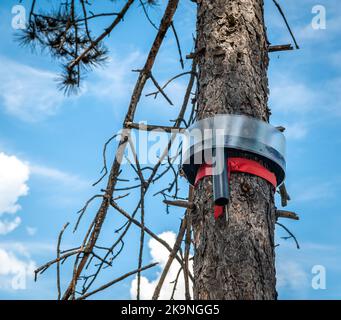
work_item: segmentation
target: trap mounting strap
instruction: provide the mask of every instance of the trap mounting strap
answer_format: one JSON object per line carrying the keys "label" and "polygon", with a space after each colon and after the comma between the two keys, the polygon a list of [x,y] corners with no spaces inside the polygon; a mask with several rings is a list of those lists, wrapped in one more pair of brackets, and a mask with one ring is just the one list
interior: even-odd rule
{"label": "trap mounting strap", "polygon": [[[262,178],[270,183],[274,188],[276,190],[277,183],[277,179],[275,174],[267,169],[262,165],[256,161],[244,158],[237,157],[228,158],[227,169],[228,167],[228,175],[227,179],[229,180],[230,174],[232,172],[242,172],[254,175]],[[208,164],[204,164],[200,166],[200,167],[197,173],[194,186],[196,187],[199,181],[205,177],[212,175],[212,165]],[[215,205],[214,210],[214,215],[215,219],[219,218],[223,214],[223,210],[224,206]]]}

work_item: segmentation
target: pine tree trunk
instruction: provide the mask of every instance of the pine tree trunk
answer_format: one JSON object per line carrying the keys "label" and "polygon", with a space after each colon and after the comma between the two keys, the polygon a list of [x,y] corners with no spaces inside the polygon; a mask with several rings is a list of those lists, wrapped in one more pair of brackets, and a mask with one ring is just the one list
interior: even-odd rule
{"label": "pine tree trunk", "polygon": [[[230,195],[229,218],[228,224],[223,216],[216,221],[213,216],[212,183],[211,177],[204,178],[196,188],[194,198],[197,208],[192,215],[195,251],[194,260],[194,299],[276,299],[277,295],[276,290],[274,242],[275,209],[273,187],[266,181],[258,177],[240,173],[232,173],[230,180]],[[268,64],[268,45],[264,23],[263,8],[263,0],[198,0],[197,27],[197,55],[199,70],[198,118],[202,119],[218,114],[246,114],[268,122],[270,113],[267,106],[268,94],[267,70]]]}

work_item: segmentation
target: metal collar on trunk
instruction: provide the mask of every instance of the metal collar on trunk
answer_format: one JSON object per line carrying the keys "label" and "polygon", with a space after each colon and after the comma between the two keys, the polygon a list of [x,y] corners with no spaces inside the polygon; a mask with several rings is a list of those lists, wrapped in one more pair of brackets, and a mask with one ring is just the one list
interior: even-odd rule
{"label": "metal collar on trunk", "polygon": [[[276,175],[277,182],[277,186],[284,182],[286,165],[285,158],[285,137],[280,131],[266,122],[248,116],[228,114],[230,115],[219,115],[196,122],[193,126],[189,128],[185,134],[183,153],[183,161],[182,168],[189,182],[194,185],[198,170],[203,163],[215,163],[213,173],[218,188],[229,188],[226,184],[224,175],[227,171],[226,162],[229,154],[237,151],[241,151],[255,155],[266,163],[266,167]],[[215,197],[216,204],[226,205],[227,200],[223,198],[220,202],[217,190],[217,197]]]}

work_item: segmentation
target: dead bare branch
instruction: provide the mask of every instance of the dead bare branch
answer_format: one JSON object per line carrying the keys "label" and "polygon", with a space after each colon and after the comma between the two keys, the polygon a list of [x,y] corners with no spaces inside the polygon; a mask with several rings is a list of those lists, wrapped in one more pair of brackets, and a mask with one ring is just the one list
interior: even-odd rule
{"label": "dead bare branch", "polygon": [[153,263],[139,269],[134,270],[125,274],[106,284],[93,291],[86,294],[85,294],[77,299],[78,300],[83,300],[89,297],[90,296],[94,295],[94,294],[104,290],[113,285],[125,279],[130,276],[148,269],[158,265],[157,261],[156,263]]}
{"label": "dead bare branch", "polygon": [[153,295],[152,300],[157,300],[160,294],[160,292],[171,265],[172,265],[173,261],[176,256],[179,249],[186,230],[187,222],[187,218],[185,217],[182,222],[173,248],[170,252],[170,254],[167,262],[163,270],[156,287]]}
{"label": "dead bare branch", "polygon": [[62,239],[63,234],[67,227],[68,227],[69,223],[68,221],[63,227],[58,237],[57,248],[57,287],[58,295],[57,299],[60,300],[61,296],[60,279],[60,256],[61,252],[60,250],[60,246]]}
{"label": "dead bare branch", "polygon": [[295,236],[287,227],[282,224],[278,222],[276,222],[276,224],[282,227],[289,235],[289,237],[281,237],[286,240],[292,238],[295,242],[297,249],[300,249],[300,247],[296,237]]}
{"label": "dead bare branch", "polygon": [[299,49],[299,46],[293,33],[288,22],[284,12],[279,4],[276,0],[273,0],[274,3],[277,8],[278,8],[279,12],[281,15],[291,36],[294,42],[296,49]]}
{"label": "dead bare branch", "polygon": [[299,217],[295,212],[282,210],[276,210],[276,217],[279,218],[286,218],[295,220],[299,220]]}

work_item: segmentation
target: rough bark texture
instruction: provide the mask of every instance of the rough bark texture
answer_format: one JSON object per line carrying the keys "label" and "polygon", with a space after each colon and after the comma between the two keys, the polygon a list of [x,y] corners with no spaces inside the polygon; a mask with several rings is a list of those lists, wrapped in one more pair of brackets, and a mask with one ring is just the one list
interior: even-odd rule
{"label": "rough bark texture", "polygon": [[[275,287],[274,238],[275,213],[274,206],[274,191],[272,186],[261,178],[241,173],[231,173],[230,185],[229,223],[223,217],[215,221],[213,216],[212,183],[211,177],[203,179],[196,189],[194,199],[197,208],[192,215],[195,248],[194,265],[194,299],[276,299],[277,295]],[[267,121],[270,113],[267,106],[268,88],[267,76],[268,58],[268,46],[263,15],[263,0],[199,0],[197,19],[197,56],[199,68],[199,84],[198,117],[202,119],[221,113],[246,114]]]}

